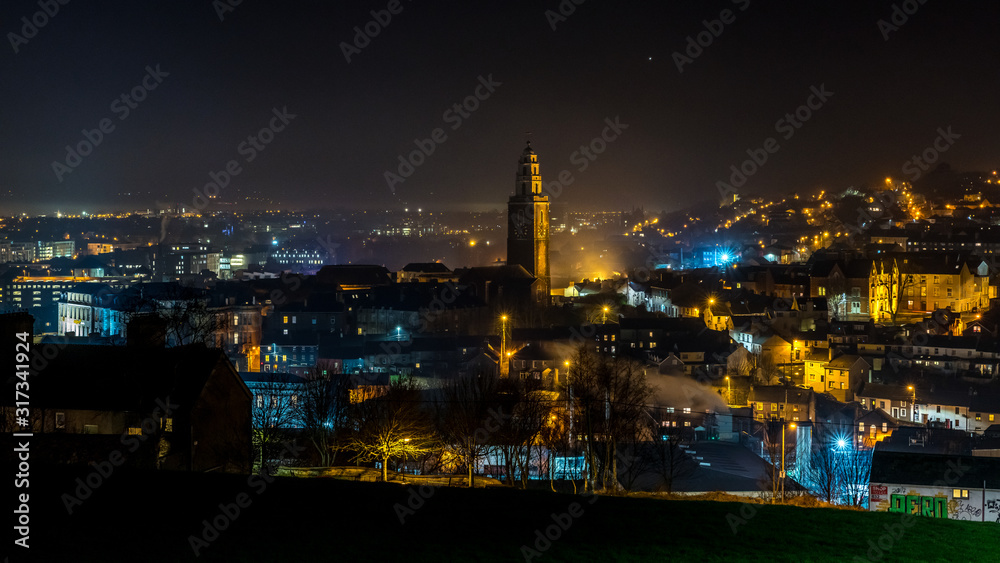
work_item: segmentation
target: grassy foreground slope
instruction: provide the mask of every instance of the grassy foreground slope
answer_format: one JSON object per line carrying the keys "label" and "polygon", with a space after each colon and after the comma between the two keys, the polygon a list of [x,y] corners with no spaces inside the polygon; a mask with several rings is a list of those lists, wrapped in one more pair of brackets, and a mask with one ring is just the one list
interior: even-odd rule
{"label": "grassy foreground slope", "polygon": [[[749,506],[736,503],[583,496],[503,489],[422,489],[391,484],[349,482],[326,479],[275,478],[270,484],[259,477],[170,473],[144,473],[115,470],[79,505],[62,494],[73,495],[85,471],[61,469],[36,472],[32,482],[32,512],[31,559],[14,550],[10,561],[240,561],[244,562],[329,561],[524,561],[527,553],[532,561],[859,561],[1000,561],[1000,524],[914,519],[912,527],[902,528],[899,515],[829,509],[760,505]],[[223,515],[219,505],[237,506],[240,499],[245,505],[234,519]],[[216,534],[205,530],[205,520],[225,527]],[[884,526],[891,526],[902,537],[893,539]],[[537,539],[547,529],[556,541]],[[74,506],[70,516],[64,506],[68,499]],[[198,557],[192,547],[192,537],[197,537]],[[871,550],[880,540],[887,549]],[[565,530],[552,520],[555,513]]]}

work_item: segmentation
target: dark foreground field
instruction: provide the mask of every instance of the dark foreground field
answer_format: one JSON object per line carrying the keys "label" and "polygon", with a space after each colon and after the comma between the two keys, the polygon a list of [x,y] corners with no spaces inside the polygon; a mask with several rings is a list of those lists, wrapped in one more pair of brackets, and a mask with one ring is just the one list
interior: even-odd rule
{"label": "dark foreground field", "polygon": [[[126,472],[118,469],[67,515],[62,494],[75,494],[80,470],[35,471],[32,480],[30,558],[19,548],[7,549],[11,561],[243,561],[247,562],[360,561],[593,561],[995,561],[1000,560],[1000,525],[914,519],[913,527],[903,528],[900,516],[829,509],[758,505],[751,507],[735,503],[579,496],[507,489],[422,489],[394,485],[313,479],[276,478],[271,484],[259,477]],[[223,529],[206,530],[205,520]],[[547,532],[556,540],[538,539]]]}

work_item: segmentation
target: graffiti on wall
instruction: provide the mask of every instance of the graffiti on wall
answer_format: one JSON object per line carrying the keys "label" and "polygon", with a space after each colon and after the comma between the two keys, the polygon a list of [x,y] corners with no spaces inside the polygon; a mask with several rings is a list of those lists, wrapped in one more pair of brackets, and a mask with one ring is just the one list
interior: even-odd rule
{"label": "graffiti on wall", "polygon": [[986,516],[985,520],[993,520],[995,515],[995,522],[1000,523],[1000,499],[993,499],[986,502]]}
{"label": "graffiti on wall", "polygon": [[892,513],[906,513],[913,514],[925,517],[938,518],[948,518],[948,499],[944,497],[923,496],[915,495],[892,494],[890,498],[890,503],[888,511]]}

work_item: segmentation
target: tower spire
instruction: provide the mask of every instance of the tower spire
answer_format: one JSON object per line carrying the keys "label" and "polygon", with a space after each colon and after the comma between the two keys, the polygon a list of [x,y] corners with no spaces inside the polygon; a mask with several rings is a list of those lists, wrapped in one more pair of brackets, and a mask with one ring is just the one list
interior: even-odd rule
{"label": "tower spire", "polygon": [[508,265],[521,264],[536,280],[534,287],[534,302],[546,304],[549,302],[550,285],[549,250],[549,198],[543,194],[541,176],[539,170],[538,156],[531,147],[531,143],[528,139],[519,159],[516,175],[515,192],[510,198],[508,205],[508,224],[507,261]]}

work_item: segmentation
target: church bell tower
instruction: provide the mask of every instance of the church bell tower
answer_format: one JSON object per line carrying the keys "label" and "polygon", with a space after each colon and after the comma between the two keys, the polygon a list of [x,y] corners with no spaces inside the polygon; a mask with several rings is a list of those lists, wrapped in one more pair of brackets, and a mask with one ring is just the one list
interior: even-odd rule
{"label": "church bell tower", "polygon": [[508,204],[508,220],[507,261],[508,265],[520,264],[538,280],[535,286],[534,301],[539,304],[548,305],[550,298],[549,234],[549,203],[548,196],[542,194],[542,185],[537,155],[531,147],[529,141],[520,158],[516,175],[515,192],[510,198]]}

